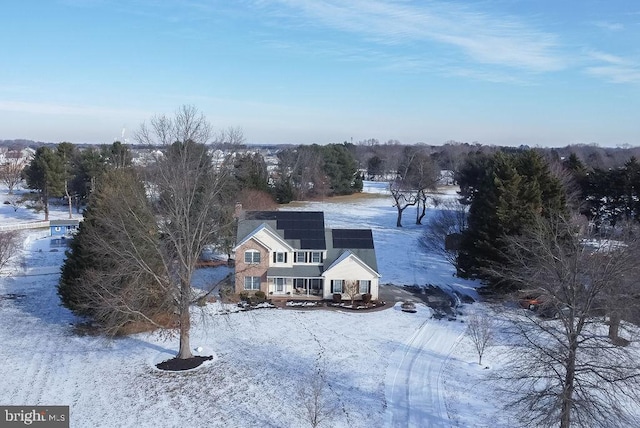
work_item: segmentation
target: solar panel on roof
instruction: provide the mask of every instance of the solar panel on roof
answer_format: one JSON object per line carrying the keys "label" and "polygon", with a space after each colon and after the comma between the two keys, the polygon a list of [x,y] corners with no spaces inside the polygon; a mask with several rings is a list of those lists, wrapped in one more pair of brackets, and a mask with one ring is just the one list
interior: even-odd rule
{"label": "solar panel on roof", "polygon": [[334,248],[369,249],[373,249],[374,247],[372,233],[370,229],[333,229],[332,234]]}
{"label": "solar panel on roof", "polygon": [[276,220],[276,229],[283,231],[284,238],[290,240],[299,240],[301,249],[326,249],[326,245],[324,233],[324,213],[315,211],[314,212],[298,211],[256,211],[247,213],[246,218],[256,220]]}
{"label": "solar panel on roof", "polygon": [[245,218],[249,219],[258,220],[275,220],[276,218],[275,214],[278,212],[274,211],[250,211],[245,213]]}

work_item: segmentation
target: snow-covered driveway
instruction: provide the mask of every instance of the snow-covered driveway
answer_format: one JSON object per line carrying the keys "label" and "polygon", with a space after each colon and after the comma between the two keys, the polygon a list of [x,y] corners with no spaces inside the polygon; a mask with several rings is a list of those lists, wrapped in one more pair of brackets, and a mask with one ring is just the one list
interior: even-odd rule
{"label": "snow-covered driveway", "polygon": [[464,334],[464,328],[451,322],[431,319],[429,309],[423,308],[414,315],[408,314],[406,316],[420,316],[426,318],[410,338],[391,355],[386,375],[385,394],[387,403],[386,418],[386,425],[393,427],[451,427],[444,403],[444,392],[441,386],[441,376],[445,363],[449,358],[452,351]]}

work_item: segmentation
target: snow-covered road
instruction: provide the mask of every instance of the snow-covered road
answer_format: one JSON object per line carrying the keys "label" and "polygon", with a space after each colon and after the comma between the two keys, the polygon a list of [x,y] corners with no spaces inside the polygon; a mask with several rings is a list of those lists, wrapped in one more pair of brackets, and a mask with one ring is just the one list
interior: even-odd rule
{"label": "snow-covered road", "polygon": [[392,354],[387,371],[385,394],[387,403],[386,418],[386,425],[392,427],[451,427],[444,403],[444,392],[441,386],[441,373],[455,346],[464,334],[462,326],[452,329],[452,323],[428,318],[428,309],[419,311],[415,316],[426,316],[425,320],[409,339]]}

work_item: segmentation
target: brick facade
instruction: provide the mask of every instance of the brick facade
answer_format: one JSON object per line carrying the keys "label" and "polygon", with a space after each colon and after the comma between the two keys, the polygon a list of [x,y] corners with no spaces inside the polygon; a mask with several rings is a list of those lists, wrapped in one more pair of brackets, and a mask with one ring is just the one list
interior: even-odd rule
{"label": "brick facade", "polygon": [[[244,292],[244,281],[245,277],[258,276],[260,277],[260,289],[268,295],[267,271],[269,267],[269,260],[270,254],[267,249],[253,240],[249,240],[241,246],[237,248],[236,253],[235,269],[236,273],[235,278],[235,289],[236,293]],[[260,263],[245,263],[244,255],[247,250],[255,250],[260,252]]]}

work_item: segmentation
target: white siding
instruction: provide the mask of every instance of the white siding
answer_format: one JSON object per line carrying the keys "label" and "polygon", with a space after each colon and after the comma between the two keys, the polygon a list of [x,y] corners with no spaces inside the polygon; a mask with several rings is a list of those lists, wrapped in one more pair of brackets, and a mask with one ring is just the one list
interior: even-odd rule
{"label": "white siding", "polygon": [[289,251],[289,249],[284,247],[282,243],[274,238],[273,238],[271,234],[264,230],[259,230],[253,237],[265,246],[269,251],[268,259],[269,263],[269,266],[273,266],[273,252],[287,252],[287,263],[277,263],[276,265],[280,267],[293,267],[294,252]]}
{"label": "white siding", "polygon": [[284,278],[284,282],[283,291],[279,292],[275,283],[275,278],[269,278],[268,283],[269,281],[268,288],[269,292],[269,296],[282,296],[287,294],[291,295],[293,290],[293,280],[290,278]]}
{"label": "white siding", "polygon": [[[377,275],[372,273],[371,270],[362,265],[362,264],[352,257],[347,257],[346,259],[334,266],[329,270],[325,271],[323,275],[325,279],[324,283],[323,298],[328,299],[332,298],[331,285],[331,280],[337,279],[348,280],[371,280],[371,289],[372,299],[378,299],[379,279]],[[344,294],[342,298],[346,298]]]}

